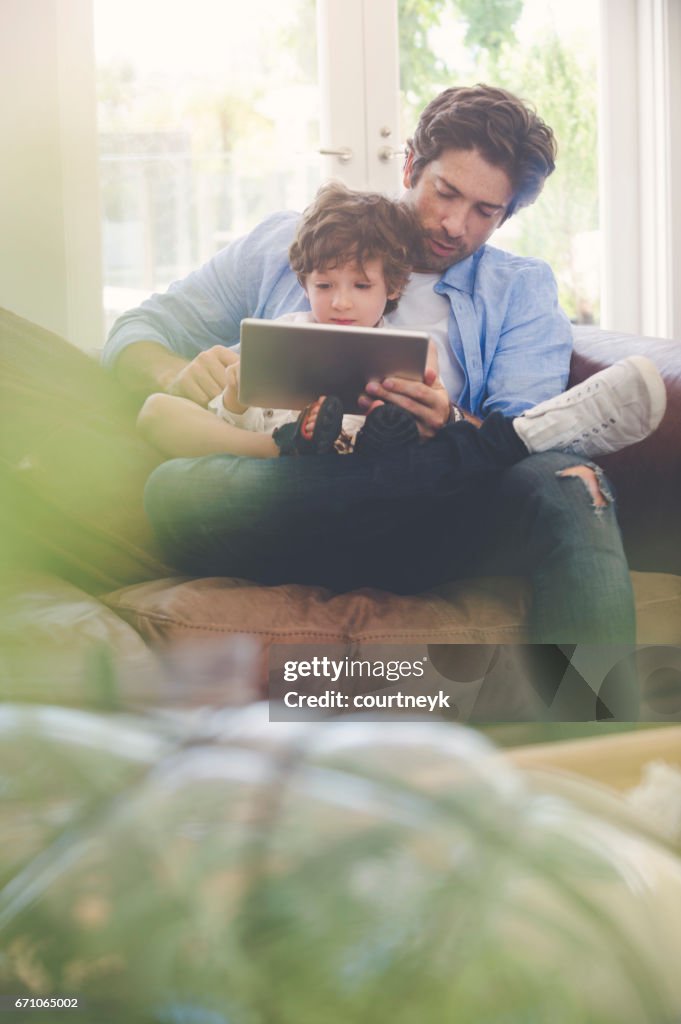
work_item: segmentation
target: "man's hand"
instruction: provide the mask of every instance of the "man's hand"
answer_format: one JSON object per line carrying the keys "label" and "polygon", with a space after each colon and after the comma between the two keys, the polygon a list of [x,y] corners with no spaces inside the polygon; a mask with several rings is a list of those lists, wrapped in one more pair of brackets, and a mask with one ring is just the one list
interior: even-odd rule
{"label": "man's hand", "polygon": [[422,382],[396,377],[390,377],[380,381],[372,381],[367,384],[365,395],[360,396],[359,403],[363,410],[368,412],[374,405],[381,401],[389,401],[411,413],[416,420],[420,435],[424,439],[432,438],[448,422],[450,414],[450,401],[449,396],[439,377],[437,351],[434,343],[430,340],[424,376]]}
{"label": "man's hand", "polygon": [[187,398],[202,406],[206,406],[210,400],[223,391],[228,383],[227,372],[230,367],[239,362],[239,356],[231,350],[221,345],[217,345],[202,352],[166,381],[164,390],[169,394]]}

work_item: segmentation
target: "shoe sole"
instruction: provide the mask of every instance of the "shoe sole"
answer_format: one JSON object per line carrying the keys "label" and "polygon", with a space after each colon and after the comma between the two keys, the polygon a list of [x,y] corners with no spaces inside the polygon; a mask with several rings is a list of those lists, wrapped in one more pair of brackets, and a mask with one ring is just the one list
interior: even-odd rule
{"label": "shoe sole", "polygon": [[327,396],[319,410],[312,437],[309,442],[315,454],[322,455],[330,451],[339,435],[342,427],[343,409],[341,401],[335,396]]}
{"label": "shoe sole", "polygon": [[650,400],[650,432],[654,431],[659,425],[665,413],[667,401],[666,388],[663,380],[655,364],[645,356],[632,356],[626,361],[635,366],[639,374],[645,383]]}
{"label": "shoe sole", "polygon": [[390,413],[386,411],[385,416],[388,422],[383,422],[382,411],[398,408],[385,405],[378,408],[371,413],[357,436],[354,449],[355,453],[365,456],[379,456],[392,451],[397,451],[418,443],[420,438],[417,426],[412,417],[400,410],[396,421],[390,422]]}

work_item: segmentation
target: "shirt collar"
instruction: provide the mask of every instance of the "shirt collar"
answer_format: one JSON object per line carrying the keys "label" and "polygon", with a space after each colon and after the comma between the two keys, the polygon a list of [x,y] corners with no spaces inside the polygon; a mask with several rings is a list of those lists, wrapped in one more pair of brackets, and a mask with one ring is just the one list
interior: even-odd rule
{"label": "shirt collar", "polygon": [[448,268],[439,280],[438,287],[447,286],[471,295],[473,294],[478,262],[484,250],[484,246],[464,260]]}

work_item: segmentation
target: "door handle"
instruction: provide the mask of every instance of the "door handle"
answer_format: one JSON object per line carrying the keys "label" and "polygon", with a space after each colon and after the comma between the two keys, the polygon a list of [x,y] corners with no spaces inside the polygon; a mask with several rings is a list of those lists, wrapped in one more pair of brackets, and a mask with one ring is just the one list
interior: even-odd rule
{"label": "door handle", "polygon": [[353,157],[353,151],[348,147],[340,147],[342,148],[334,149],[321,148],[317,151],[322,155],[337,156],[340,163],[347,163],[351,161]]}
{"label": "door handle", "polygon": [[405,147],[393,147],[385,145],[379,148],[377,154],[379,160],[386,163],[398,156],[402,156],[405,151]]}

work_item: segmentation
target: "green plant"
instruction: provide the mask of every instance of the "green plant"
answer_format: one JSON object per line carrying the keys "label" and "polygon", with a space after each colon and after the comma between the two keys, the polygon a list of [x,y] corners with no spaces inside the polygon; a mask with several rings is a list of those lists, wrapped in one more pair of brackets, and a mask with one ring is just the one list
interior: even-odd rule
{"label": "green plant", "polygon": [[[108,717],[63,711],[56,718],[37,708],[0,710],[0,780],[13,795],[2,811],[6,838],[0,895],[0,989],[17,993],[79,993],[87,1009],[73,1020],[253,1024],[333,1024],[451,1020],[469,1024],[597,1024],[672,1020],[665,981],[639,939],[619,921],[621,905],[646,912],[645,900],[626,884],[632,867],[618,858],[588,816],[560,800],[530,793],[476,734],[454,726],[364,722],[270,724],[260,707],[211,715],[197,726],[194,719]],[[22,844],[15,842],[27,807],[44,825]]]}

